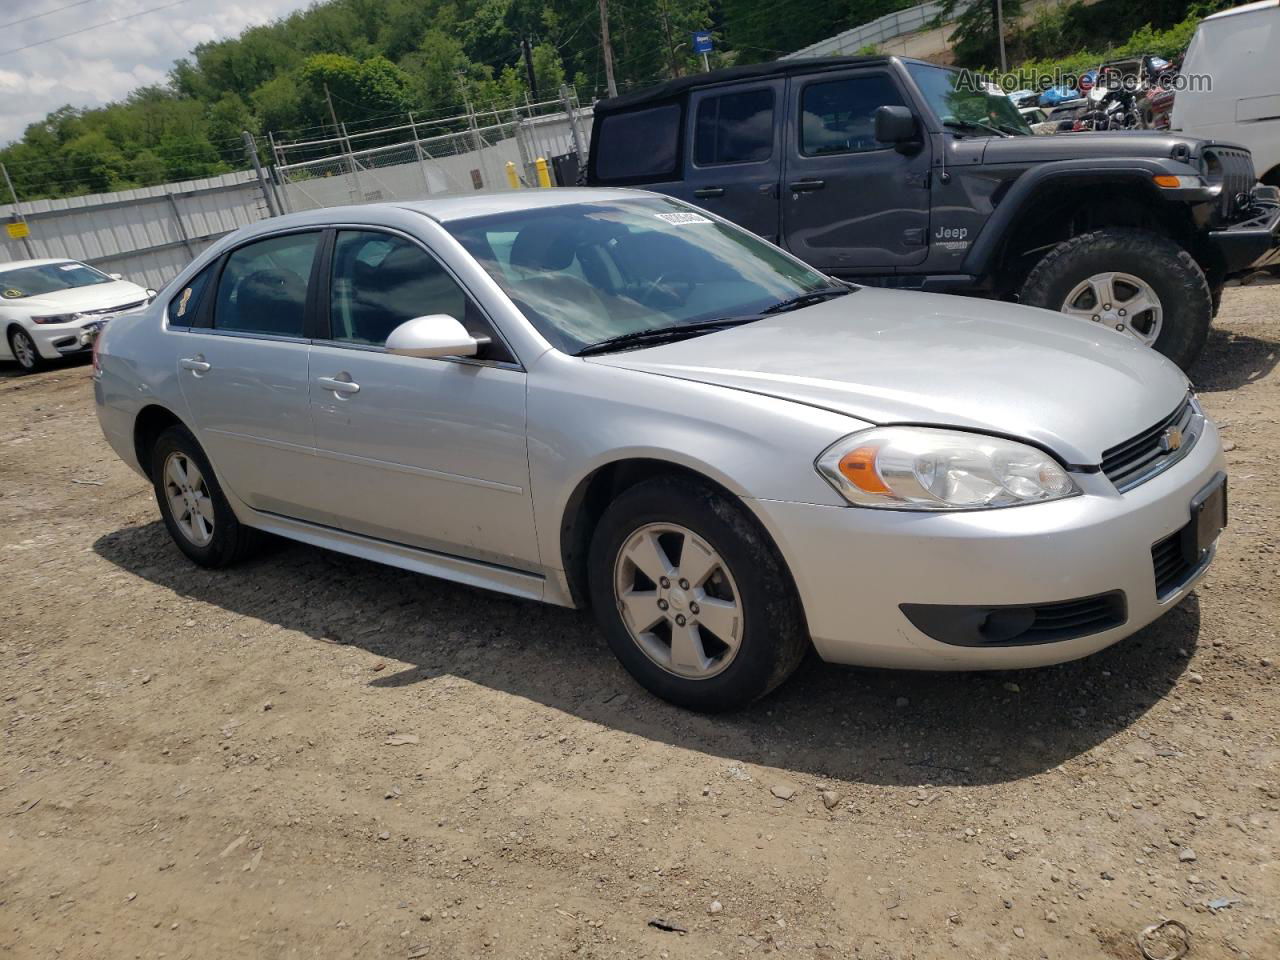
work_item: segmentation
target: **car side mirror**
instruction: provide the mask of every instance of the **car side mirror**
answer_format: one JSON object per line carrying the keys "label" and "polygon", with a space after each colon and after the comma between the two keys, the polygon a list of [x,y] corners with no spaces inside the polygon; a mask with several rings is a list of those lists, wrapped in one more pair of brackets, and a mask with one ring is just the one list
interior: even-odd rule
{"label": "car side mirror", "polygon": [[874,131],[876,140],[885,144],[902,145],[916,142],[920,140],[918,120],[908,107],[897,105],[884,105],[877,108],[874,115]]}
{"label": "car side mirror", "polygon": [[459,321],[448,315],[438,314],[414,318],[396,327],[387,338],[385,346],[388,353],[400,356],[428,358],[443,357],[466,357],[475,356],[481,347],[489,342],[488,338],[477,338],[470,335]]}

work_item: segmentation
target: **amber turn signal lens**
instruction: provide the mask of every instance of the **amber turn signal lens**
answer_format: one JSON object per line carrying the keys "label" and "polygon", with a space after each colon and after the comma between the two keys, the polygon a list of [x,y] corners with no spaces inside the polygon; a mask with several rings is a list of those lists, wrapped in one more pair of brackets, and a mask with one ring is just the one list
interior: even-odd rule
{"label": "amber turn signal lens", "polygon": [[861,446],[843,455],[838,464],[839,472],[852,484],[865,492],[875,494],[889,494],[890,491],[878,474],[875,467],[878,448],[874,446]]}
{"label": "amber turn signal lens", "polygon": [[1181,182],[1179,177],[1175,175],[1156,175],[1152,178],[1157,185],[1164,188],[1177,188],[1181,186]]}

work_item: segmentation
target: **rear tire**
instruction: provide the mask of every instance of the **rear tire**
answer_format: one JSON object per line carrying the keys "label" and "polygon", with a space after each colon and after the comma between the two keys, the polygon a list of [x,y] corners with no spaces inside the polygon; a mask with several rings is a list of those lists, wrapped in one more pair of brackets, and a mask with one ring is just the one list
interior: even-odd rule
{"label": "rear tire", "polygon": [[151,475],[158,506],[167,529],[178,548],[194,563],[209,568],[226,567],[246,557],[260,545],[262,534],[238,521],[221,489],[213,469],[198,442],[185,426],[175,425],[165,430],[156,441],[151,456]]}
{"label": "rear tire", "polygon": [[38,372],[45,367],[47,362],[40,355],[32,337],[24,328],[14,326],[10,331],[8,337],[11,354],[22,370],[28,373]]}
{"label": "rear tire", "polygon": [[[589,554],[589,592],[595,615],[613,652],[635,679],[657,696],[688,709],[711,712],[737,709],[765,695],[792,675],[811,646],[801,605],[788,570],[771,541],[744,507],[709,486],[679,479],[656,479],[628,489],[607,507],[594,533]],[[670,574],[664,589],[643,548],[650,537],[659,544],[658,569]]]}
{"label": "rear tire", "polygon": [[1159,332],[1151,346],[1186,370],[1197,357],[1206,340],[1214,310],[1213,297],[1206,276],[1191,254],[1167,237],[1148,231],[1123,228],[1106,228],[1074,237],[1049,251],[1032,270],[1021,288],[1019,299],[1024,304],[1065,312],[1070,303],[1071,294],[1091,277],[1114,272],[1128,274],[1149,287],[1159,299],[1161,314]]}

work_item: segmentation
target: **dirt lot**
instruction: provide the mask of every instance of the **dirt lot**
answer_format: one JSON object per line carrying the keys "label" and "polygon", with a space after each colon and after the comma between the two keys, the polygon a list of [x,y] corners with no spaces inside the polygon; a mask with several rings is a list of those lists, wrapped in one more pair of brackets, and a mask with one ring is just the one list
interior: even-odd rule
{"label": "dirt lot", "polygon": [[1208,580],[1179,609],[1132,639],[1081,663],[1017,674],[933,675],[861,671],[811,664],[778,694],[741,714],[707,719],[651,699],[623,674],[585,615],[514,600],[288,544],[231,572],[196,570],[169,543],[146,484],[117,461],[98,433],[85,364],[27,377],[0,372],[0,957],[704,958],[778,953],[811,958],[1139,958],[1134,933],[1166,916],[1191,929],[1191,958],[1280,958],[1280,695],[1277,518],[1280,505],[1280,286],[1231,290],[1195,380],[1230,444],[1232,524]]}

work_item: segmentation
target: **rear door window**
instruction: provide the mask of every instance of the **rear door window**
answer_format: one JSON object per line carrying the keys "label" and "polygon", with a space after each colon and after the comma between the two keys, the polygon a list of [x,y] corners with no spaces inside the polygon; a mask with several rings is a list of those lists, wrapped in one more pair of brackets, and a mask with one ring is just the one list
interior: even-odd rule
{"label": "rear door window", "polygon": [[322,237],[318,231],[265,238],[238,248],[228,256],[218,283],[213,325],[215,329],[235,332],[304,338],[307,296],[313,263]]}
{"label": "rear door window", "polygon": [[694,161],[699,167],[724,164],[768,161],[772,153],[774,125],[774,92],[770,89],[759,89],[703,98],[697,107],[694,143]]}
{"label": "rear door window", "polygon": [[669,179],[675,176],[679,158],[679,131],[683,111],[680,104],[674,103],[608,115],[602,118],[594,150],[595,179],[604,182],[622,183]]}

